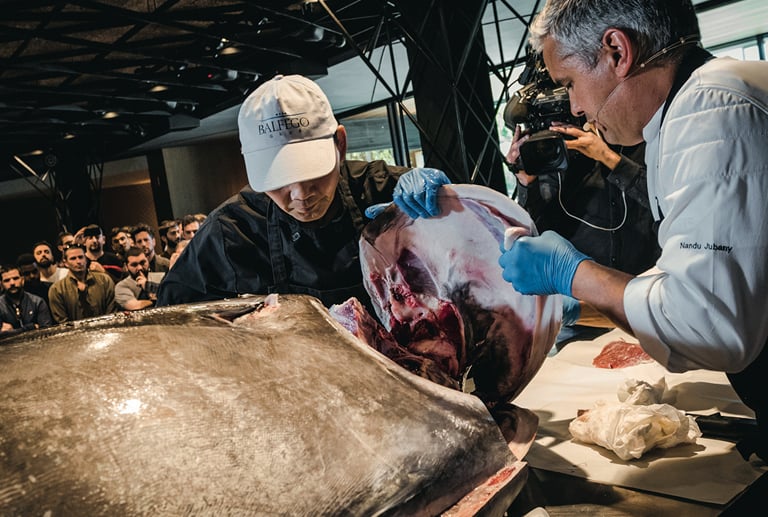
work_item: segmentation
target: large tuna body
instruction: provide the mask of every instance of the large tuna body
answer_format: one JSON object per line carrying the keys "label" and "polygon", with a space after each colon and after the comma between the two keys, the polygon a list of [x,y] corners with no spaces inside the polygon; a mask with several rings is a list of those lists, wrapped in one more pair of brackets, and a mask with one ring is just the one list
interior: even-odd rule
{"label": "large tuna body", "polygon": [[[366,227],[360,244],[364,278],[379,319],[392,336],[409,354],[423,357],[457,382],[469,377],[475,386],[470,389],[490,406],[511,400],[524,388],[541,366],[560,328],[561,300],[559,296],[546,297],[522,295],[502,279],[498,259],[506,234],[535,234],[535,227],[527,212],[506,196],[485,187],[466,185],[451,185],[440,188],[440,217],[412,219],[392,205]],[[430,379],[439,380],[439,375],[429,374]]]}
{"label": "large tuna body", "polygon": [[516,461],[484,405],[475,397],[443,387],[409,373],[347,333],[314,298],[286,295],[276,304],[263,303],[262,297],[167,308],[87,320],[68,328],[32,332],[0,343],[0,515],[432,515],[444,510],[481,481]]}

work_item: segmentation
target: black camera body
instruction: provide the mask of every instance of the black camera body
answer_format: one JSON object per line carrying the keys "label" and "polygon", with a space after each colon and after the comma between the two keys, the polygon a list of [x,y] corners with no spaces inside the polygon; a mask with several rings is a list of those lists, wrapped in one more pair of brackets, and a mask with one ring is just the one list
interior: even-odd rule
{"label": "black camera body", "polygon": [[513,131],[517,125],[521,126],[524,134],[531,134],[530,138],[520,147],[520,158],[517,166],[528,174],[537,175],[565,171],[568,167],[568,158],[572,153],[567,149],[563,135],[549,130],[553,122],[560,122],[582,127],[586,118],[573,116],[570,109],[570,102],[566,89],[554,83],[549,74],[540,55],[529,50],[526,66],[517,81],[525,86],[516,92],[505,107],[503,117],[506,126]]}

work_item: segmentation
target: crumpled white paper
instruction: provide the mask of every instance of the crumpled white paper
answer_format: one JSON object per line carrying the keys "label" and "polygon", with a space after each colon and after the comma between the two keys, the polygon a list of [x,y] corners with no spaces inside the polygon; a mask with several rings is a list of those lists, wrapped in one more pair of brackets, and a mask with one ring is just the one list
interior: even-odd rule
{"label": "crumpled white paper", "polygon": [[665,398],[666,384],[663,378],[654,384],[632,379],[625,381],[619,388],[617,394],[620,402],[616,403],[597,402],[593,408],[571,421],[569,425],[569,431],[574,438],[585,443],[593,443],[610,450],[623,460],[638,459],[646,452],[654,448],[668,448],[684,443],[695,443],[702,434],[693,418],[669,404],[660,402]]}
{"label": "crumpled white paper", "polygon": [[620,402],[622,402],[633,405],[645,405],[665,403],[672,404],[667,387],[665,378],[661,377],[658,381],[652,384],[648,382],[632,379],[627,379],[617,388],[617,396]]}

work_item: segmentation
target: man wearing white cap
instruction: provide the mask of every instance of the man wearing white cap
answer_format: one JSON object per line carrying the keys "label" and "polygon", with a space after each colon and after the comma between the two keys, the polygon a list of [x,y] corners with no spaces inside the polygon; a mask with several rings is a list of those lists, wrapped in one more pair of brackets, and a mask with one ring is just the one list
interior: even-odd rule
{"label": "man wearing white cap", "polygon": [[336,121],[327,97],[313,81],[298,75],[278,75],[257,88],[241,106],[238,121],[243,156],[250,185],[212,212],[163,281],[158,296],[157,306],[231,297],[241,294],[287,293],[314,295],[328,306],[354,296],[367,305],[370,299],[363,286],[358,251],[358,240],[365,222],[363,214],[368,207],[393,200],[412,217],[427,217],[438,214],[436,191],[450,180],[436,169],[408,169],[389,166],[381,161],[367,162],[346,160],[346,130]]}

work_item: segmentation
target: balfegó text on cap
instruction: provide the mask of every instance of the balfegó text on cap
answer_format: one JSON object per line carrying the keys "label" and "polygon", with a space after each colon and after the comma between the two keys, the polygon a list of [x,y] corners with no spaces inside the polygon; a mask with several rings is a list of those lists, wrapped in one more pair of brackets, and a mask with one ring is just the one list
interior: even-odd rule
{"label": "balfeg\u00f3 text on cap", "polygon": [[333,138],[338,126],[328,99],[316,83],[300,75],[278,75],[258,87],[244,102],[239,111],[238,122],[241,146],[250,185],[255,190],[261,192],[274,190],[296,182],[312,180],[329,174],[337,163],[336,147]]}

